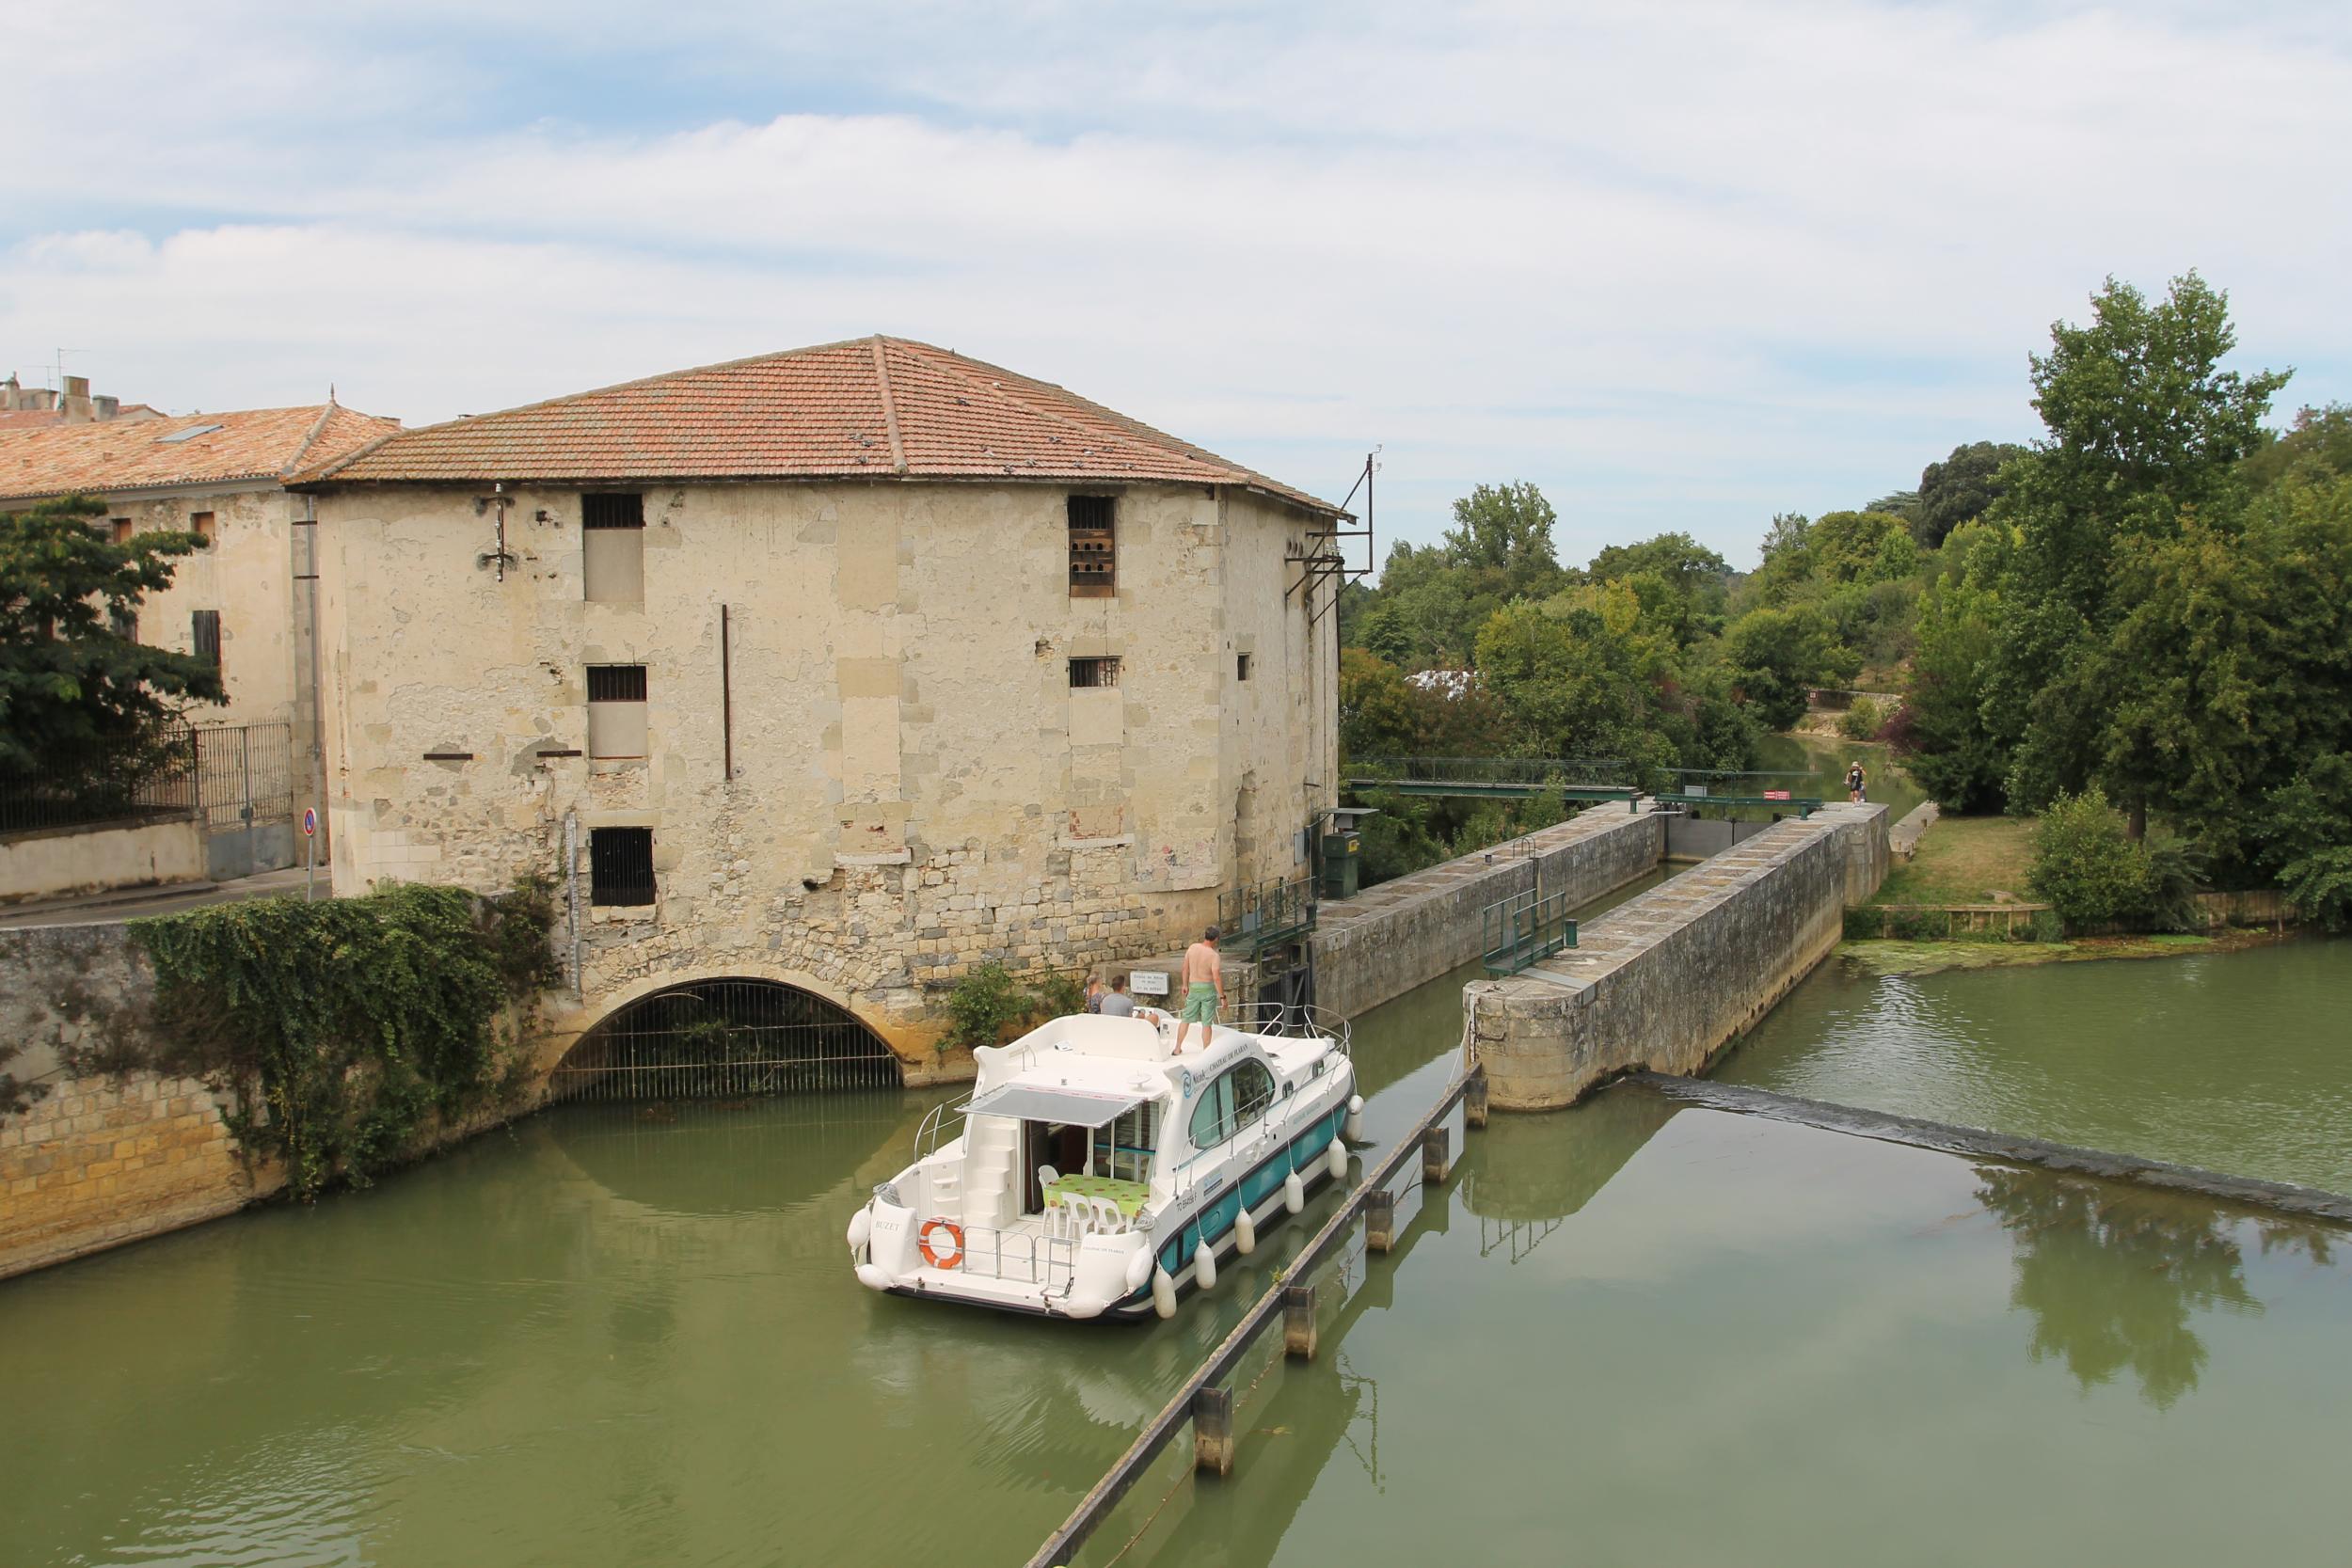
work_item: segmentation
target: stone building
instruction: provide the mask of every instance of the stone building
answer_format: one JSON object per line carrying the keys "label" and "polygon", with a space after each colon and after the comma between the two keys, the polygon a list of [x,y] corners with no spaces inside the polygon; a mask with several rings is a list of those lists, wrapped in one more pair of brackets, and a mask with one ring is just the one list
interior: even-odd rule
{"label": "stone building", "polygon": [[0,383],[0,432],[117,420],[135,421],[163,419],[161,412],[145,404],[122,404],[116,396],[91,394],[87,377],[63,376],[61,389],[24,387],[13,372]]}
{"label": "stone building", "polygon": [[338,894],[390,879],[453,881],[488,892],[529,873],[554,878],[576,1000],[552,1037],[560,1043],[630,1004],[718,977],[776,983],[845,1011],[892,1048],[914,1078],[958,1070],[933,1053],[944,989],[983,958],[1024,972],[1158,953],[1214,917],[1220,889],[1306,871],[1311,825],[1334,802],[1336,629],[1329,579],[1311,569],[1343,515],[1334,506],[1054,387],[922,343],[875,337],[698,369],[396,435],[303,477],[318,506],[333,872]]}
{"label": "stone building", "polygon": [[[224,876],[256,868],[256,863],[292,863],[294,819],[305,806],[322,804],[313,640],[316,596],[310,499],[288,494],[284,480],[294,469],[343,455],[399,428],[397,421],[358,413],[332,403],[318,405],[0,429],[0,512],[70,493],[103,499],[118,539],[151,531],[192,531],[208,537],[211,547],[178,560],[173,584],[146,600],[131,632],[146,643],[216,659],[229,695],[225,705],[203,705],[189,714],[197,725],[271,726],[272,769],[281,749],[290,787],[264,833],[214,834],[212,871]],[[151,830],[118,868],[104,847],[78,842],[68,859],[77,879],[70,886],[31,885],[31,846],[0,847],[0,898],[204,874],[203,853],[157,855]],[[24,877],[10,869],[16,860],[27,861]]]}

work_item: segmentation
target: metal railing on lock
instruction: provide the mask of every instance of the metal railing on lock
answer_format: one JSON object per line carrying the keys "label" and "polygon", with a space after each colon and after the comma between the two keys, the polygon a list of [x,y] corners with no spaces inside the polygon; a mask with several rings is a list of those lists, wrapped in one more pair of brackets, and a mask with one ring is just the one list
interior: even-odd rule
{"label": "metal railing on lock", "polygon": [[1261,1336],[1280,1321],[1286,1356],[1310,1359],[1317,1353],[1316,1285],[1302,1282],[1339,1249],[1359,1217],[1367,1219],[1366,1247],[1387,1253],[1394,1243],[1394,1199],[1408,1189],[1390,1186],[1414,1153],[1422,1155],[1419,1180],[1422,1185],[1443,1184],[1454,1164],[1446,1117],[1460,1103],[1468,1128],[1485,1127],[1488,1116],[1485,1068],[1472,1067],[1455,1075],[1431,1106],[1365,1177],[1282,1272],[1279,1282],[1259,1299],[1030,1560],[1027,1568],[1054,1568],[1068,1563],[1181,1431],[1189,1424],[1195,1433],[1195,1467],[1227,1474],[1232,1466],[1232,1392],[1217,1386],[1234,1371]]}
{"label": "metal railing on lock", "polygon": [[1516,974],[1547,958],[1578,944],[1578,923],[1567,914],[1571,907],[1566,890],[1546,895],[1531,888],[1486,906],[1482,911],[1482,958],[1488,974],[1502,975]]}
{"label": "metal railing on lock", "polygon": [[1318,906],[1318,887],[1312,876],[1291,879],[1274,879],[1219,894],[1217,924],[1226,951],[1251,956],[1264,947],[1297,939],[1314,928]]}
{"label": "metal railing on lock", "polygon": [[1393,788],[1405,793],[1527,796],[1552,790],[1586,798],[1633,794],[1639,784],[1636,767],[1627,759],[1586,757],[1541,758],[1375,757],[1351,760],[1343,770],[1345,782],[1355,789]]}
{"label": "metal railing on lock", "polygon": [[1792,792],[1770,791],[1760,795],[1736,796],[1707,793],[1670,792],[1658,794],[1650,798],[1655,805],[1692,811],[1719,808],[1769,808],[1778,811],[1792,811],[1801,819],[1807,818],[1825,804],[1821,798],[1794,796]]}

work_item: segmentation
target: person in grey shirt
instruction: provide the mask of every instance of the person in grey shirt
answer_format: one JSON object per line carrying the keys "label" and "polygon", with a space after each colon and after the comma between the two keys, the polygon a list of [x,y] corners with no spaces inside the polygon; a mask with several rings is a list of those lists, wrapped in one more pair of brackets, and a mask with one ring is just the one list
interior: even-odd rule
{"label": "person in grey shirt", "polygon": [[1101,1000],[1099,1010],[1104,1016],[1133,1017],[1135,1010],[1135,1002],[1126,992],[1130,976],[1121,973],[1114,977],[1111,990]]}

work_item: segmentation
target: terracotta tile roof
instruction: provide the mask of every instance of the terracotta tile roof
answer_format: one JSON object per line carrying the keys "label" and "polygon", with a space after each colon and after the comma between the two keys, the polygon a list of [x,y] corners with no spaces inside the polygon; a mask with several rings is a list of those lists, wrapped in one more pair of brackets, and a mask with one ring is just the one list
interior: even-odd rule
{"label": "terracotta tile roof", "polygon": [[1321,513],[1337,515],[1330,504],[1055,387],[920,342],[875,336],[679,372],[501,412],[406,431],[336,461],[312,466],[299,483],[548,482],[605,483],[645,481],[874,478],[1074,482],[1155,481],[1241,485]]}
{"label": "terracotta tile roof", "polygon": [[327,404],[15,429],[0,426],[0,499],[24,499],[83,491],[100,493],[258,478],[282,480],[301,467],[339,456],[399,430],[398,422]]}

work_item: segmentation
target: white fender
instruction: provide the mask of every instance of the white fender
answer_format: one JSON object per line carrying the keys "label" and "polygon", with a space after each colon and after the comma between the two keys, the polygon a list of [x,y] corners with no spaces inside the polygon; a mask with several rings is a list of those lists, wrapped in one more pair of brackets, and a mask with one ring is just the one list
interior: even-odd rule
{"label": "white fender", "polygon": [[1248,1207],[1244,1206],[1238,1212],[1234,1227],[1238,1252],[1245,1257],[1254,1252],[1257,1239],[1254,1222]]}
{"label": "white fender", "polygon": [[1363,1138],[1362,1115],[1364,1104],[1361,1095],[1352,1095],[1347,1103],[1347,1115],[1343,1124],[1343,1135],[1350,1143],[1361,1143]]}
{"label": "white fender", "polygon": [[1153,1256],[1148,1247],[1139,1247],[1131,1256],[1124,1273],[1124,1280],[1127,1290],[1131,1292],[1143,1287],[1153,1269]]}
{"label": "white fender", "polygon": [[1214,1289],[1216,1278],[1216,1264],[1214,1251],[1204,1238],[1197,1244],[1193,1259],[1197,1286],[1202,1290]]}
{"label": "white fender", "polygon": [[847,1242],[853,1254],[863,1251],[870,1238],[872,1222],[870,1208],[861,1208],[850,1220],[847,1231]]}
{"label": "white fender", "polygon": [[1064,1311],[1070,1318],[1077,1320],[1090,1320],[1100,1315],[1109,1305],[1101,1296],[1089,1294],[1073,1294],[1065,1305]]}
{"label": "white fender", "polygon": [[1302,1212],[1305,1201],[1303,1183],[1295,1170],[1285,1178],[1283,1188],[1284,1204],[1289,1213],[1295,1216]]}
{"label": "white fender", "polygon": [[1348,1155],[1344,1143],[1336,1136],[1327,1147],[1326,1157],[1327,1167],[1333,1180],[1343,1180],[1347,1174],[1348,1164]]}
{"label": "white fender", "polygon": [[1156,1315],[1163,1320],[1171,1319],[1175,1313],[1177,1305],[1174,1282],[1165,1269],[1154,1267],[1152,1281],[1152,1301]]}

